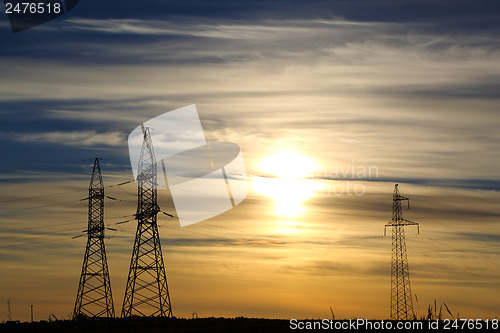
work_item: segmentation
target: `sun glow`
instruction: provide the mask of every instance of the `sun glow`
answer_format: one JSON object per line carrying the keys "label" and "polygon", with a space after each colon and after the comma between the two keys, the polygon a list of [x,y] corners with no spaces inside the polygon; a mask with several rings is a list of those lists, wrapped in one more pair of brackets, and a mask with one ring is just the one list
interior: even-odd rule
{"label": "sun glow", "polygon": [[257,177],[254,182],[254,188],[260,193],[274,200],[275,214],[284,217],[294,217],[304,213],[304,207],[300,204],[304,201],[314,196],[315,191],[319,190],[321,185],[311,179],[305,177],[310,177],[317,168],[312,159],[292,152],[281,152],[266,158],[260,165],[260,168],[264,174],[264,177]]}
{"label": "sun glow", "polygon": [[284,151],[266,158],[260,165],[262,171],[272,176],[283,178],[291,178],[296,179],[306,177],[312,174],[317,168],[312,159],[292,152]]}

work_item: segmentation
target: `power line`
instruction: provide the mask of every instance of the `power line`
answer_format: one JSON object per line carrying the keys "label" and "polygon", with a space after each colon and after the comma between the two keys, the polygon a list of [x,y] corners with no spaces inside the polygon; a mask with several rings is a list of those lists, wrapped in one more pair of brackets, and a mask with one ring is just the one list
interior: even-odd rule
{"label": "power line", "polygon": [[[81,221],[77,221],[65,223],[46,225],[38,226],[21,228],[9,229],[0,229],[1,232],[12,232],[28,230],[41,229],[55,227],[66,225],[81,224],[88,222],[84,220],[79,220]],[[129,217],[134,215],[119,215],[121,216],[117,216],[105,218],[108,220],[112,219],[125,218]]]}
{"label": "power line", "polygon": [[30,200],[34,199],[43,198],[54,196],[63,195],[73,193],[82,192],[85,190],[76,190],[72,191],[62,192],[50,194],[37,196],[27,197],[13,199],[2,201],[0,201],[0,204],[4,203],[8,203],[18,201]]}
{"label": "power line", "polygon": [[449,262],[445,262],[434,257],[417,249],[411,249],[413,250],[420,253],[422,255],[429,258],[450,269],[453,270],[471,275],[485,280],[493,283],[498,284],[498,280],[494,280],[467,270],[449,265]]}
{"label": "power line", "polygon": [[0,211],[0,213],[4,213],[20,211],[34,209],[47,207],[54,206],[71,203],[80,201],[80,199],[76,199],[78,200],[74,200],[68,201],[55,203],[37,206],[21,208],[14,209],[8,210]]}
{"label": "power line", "polygon": [[[453,226],[453,227],[448,224],[445,223],[438,219],[431,217],[429,217],[417,211],[416,213],[419,215],[439,224],[444,226],[460,234],[463,234],[463,232],[457,228]],[[476,236],[473,234],[467,234],[467,237],[473,238],[480,242],[486,242],[478,236]],[[479,215],[479,217],[483,217],[485,215]],[[492,216],[497,216],[495,215],[489,215]],[[415,211],[413,208],[412,211]],[[500,246],[500,244],[496,245],[499,246]]]}
{"label": "power line", "polygon": [[[62,195],[73,193],[78,193],[86,191],[84,190],[76,190],[72,191],[68,191],[36,196],[20,198],[13,199],[4,201],[0,201],[0,204],[13,202],[18,201],[30,200]],[[0,211],[0,213],[10,212],[20,210],[25,210],[30,209],[41,208],[56,205],[68,203],[75,201],[79,201],[82,199],[75,199],[75,200],[45,205],[29,207],[14,209],[10,210]],[[130,183],[135,180],[130,180],[118,184],[106,186],[105,188],[119,187]]]}

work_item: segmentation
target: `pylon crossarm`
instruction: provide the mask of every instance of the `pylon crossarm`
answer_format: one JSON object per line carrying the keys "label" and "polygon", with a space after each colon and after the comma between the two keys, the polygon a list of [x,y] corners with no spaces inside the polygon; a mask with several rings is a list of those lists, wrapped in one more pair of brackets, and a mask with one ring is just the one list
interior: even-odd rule
{"label": "pylon crossarm", "polygon": [[404,219],[402,219],[400,220],[406,222],[406,225],[418,225],[419,223]]}
{"label": "pylon crossarm", "polygon": [[386,231],[387,227],[393,226],[389,224],[386,224],[384,227],[384,236],[386,236]]}

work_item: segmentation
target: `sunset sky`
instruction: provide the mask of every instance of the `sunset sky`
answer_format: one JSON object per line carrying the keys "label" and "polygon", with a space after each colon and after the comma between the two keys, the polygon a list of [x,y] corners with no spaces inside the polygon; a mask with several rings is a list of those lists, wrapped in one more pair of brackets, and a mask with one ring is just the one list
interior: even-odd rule
{"label": "sunset sky", "polygon": [[[89,158],[100,157],[106,194],[119,200],[106,200],[105,224],[118,231],[107,230],[106,247],[116,314],[121,310],[135,232],[136,184],[116,185],[133,179],[127,144],[128,134],[142,122],[168,111],[195,103],[208,141],[233,142],[241,147],[248,176],[249,196],[236,208],[203,222],[180,228],[179,221],[161,214],[158,222],[174,316],[189,318],[194,311],[201,317],[330,318],[330,306],[338,318],[389,318],[391,240],[390,229],[384,238],[384,226],[391,218],[393,184],[399,183],[401,194],[410,198],[411,210],[403,209],[404,218],[420,223],[420,235],[414,226],[405,228],[416,315],[424,315],[430,303],[444,303],[462,318],[494,318],[500,314],[500,270],[500,4],[495,1],[364,1],[159,1],[111,1],[83,0],[69,13],[46,24],[14,34],[2,6],[0,17],[0,152],[0,321],[7,320],[7,299],[11,299],[12,319],[27,321],[33,303],[36,320],[46,320],[50,314],[67,319],[73,311],[86,240],[82,232],[87,226],[86,194],[92,169]],[[167,191],[158,192],[161,209],[176,215]]]}

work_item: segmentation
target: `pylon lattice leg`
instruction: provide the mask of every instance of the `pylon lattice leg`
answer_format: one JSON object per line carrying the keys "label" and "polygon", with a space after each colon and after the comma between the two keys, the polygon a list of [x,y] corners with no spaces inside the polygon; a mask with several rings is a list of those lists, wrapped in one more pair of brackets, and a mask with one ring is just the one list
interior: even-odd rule
{"label": "pylon lattice leg", "polygon": [[414,318],[413,310],[412,297],[410,282],[409,270],[406,247],[405,241],[404,226],[394,226],[392,232],[392,240],[393,244],[392,251],[391,280],[391,319],[398,320],[409,320]]}

